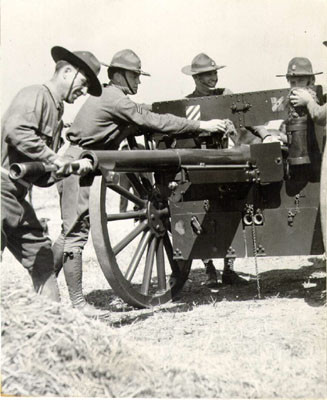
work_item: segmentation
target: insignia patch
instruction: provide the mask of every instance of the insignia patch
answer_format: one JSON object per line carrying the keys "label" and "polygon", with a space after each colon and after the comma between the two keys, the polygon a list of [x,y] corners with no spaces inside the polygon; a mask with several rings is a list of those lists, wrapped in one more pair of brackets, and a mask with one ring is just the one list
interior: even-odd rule
{"label": "insignia patch", "polygon": [[296,69],[296,64],[293,64],[291,68],[292,68],[293,71],[297,70]]}
{"label": "insignia patch", "polygon": [[186,118],[190,120],[200,120],[201,113],[200,110],[200,105],[193,105],[191,106],[187,106],[186,109]]}
{"label": "insignia patch", "polygon": [[271,98],[272,110],[272,112],[275,112],[284,111],[285,108],[284,103],[284,96],[283,96],[279,98],[273,97]]}

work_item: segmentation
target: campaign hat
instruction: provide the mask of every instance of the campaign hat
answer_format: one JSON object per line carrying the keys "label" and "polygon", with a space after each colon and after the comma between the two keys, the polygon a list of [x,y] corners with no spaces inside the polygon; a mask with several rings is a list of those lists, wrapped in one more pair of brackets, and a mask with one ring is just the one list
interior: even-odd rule
{"label": "campaign hat", "polygon": [[226,66],[221,65],[217,65],[214,60],[207,55],[203,53],[199,54],[193,58],[191,65],[188,65],[182,68],[182,72],[187,75],[195,75],[200,74],[206,72],[215,71],[223,68]]}
{"label": "campaign hat", "polygon": [[101,65],[97,58],[91,52],[87,51],[76,51],[72,52],[60,46],[54,46],[51,50],[51,55],[55,62],[61,61],[65,61],[67,62],[84,73],[88,80],[88,94],[95,96],[100,96],[102,92],[101,84],[97,77],[101,69]]}
{"label": "campaign hat", "polygon": [[129,49],[124,49],[114,54],[114,55],[110,63],[110,64],[103,63],[101,64],[109,68],[118,68],[135,72],[141,75],[150,76],[152,76],[150,74],[142,70],[141,65],[141,61],[139,57],[137,56],[135,52]]}
{"label": "campaign hat", "polygon": [[324,72],[313,72],[312,65],[309,59],[304,57],[295,57],[290,60],[288,67],[286,75],[277,75],[275,76],[280,77],[303,76],[311,76],[321,74]]}

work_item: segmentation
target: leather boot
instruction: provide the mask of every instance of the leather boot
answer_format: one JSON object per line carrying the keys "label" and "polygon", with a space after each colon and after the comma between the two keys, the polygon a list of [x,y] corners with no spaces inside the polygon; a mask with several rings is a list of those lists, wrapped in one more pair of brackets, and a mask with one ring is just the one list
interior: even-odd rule
{"label": "leather boot", "polygon": [[54,272],[40,273],[35,269],[30,273],[35,291],[39,294],[47,297],[51,300],[56,302],[60,302],[60,295],[56,277]]}
{"label": "leather boot", "polygon": [[87,317],[91,317],[98,318],[108,316],[109,314],[108,310],[103,310],[97,309],[93,306],[87,303],[83,295],[82,290],[82,252],[72,252],[68,253],[64,252],[64,259],[63,268],[68,289],[70,299],[73,307],[77,309]]}
{"label": "leather boot", "polygon": [[223,272],[222,277],[222,283],[226,285],[246,285],[250,283],[245,279],[239,276],[228,264],[229,263],[225,263]]}
{"label": "leather boot", "polygon": [[64,248],[64,241],[65,241],[63,233],[61,233],[53,245],[52,248],[54,259],[54,270],[57,278],[63,266]]}
{"label": "leather boot", "polygon": [[207,260],[203,262],[206,268],[206,273],[207,277],[204,285],[210,288],[216,288],[218,287],[217,276],[216,270],[212,260]]}

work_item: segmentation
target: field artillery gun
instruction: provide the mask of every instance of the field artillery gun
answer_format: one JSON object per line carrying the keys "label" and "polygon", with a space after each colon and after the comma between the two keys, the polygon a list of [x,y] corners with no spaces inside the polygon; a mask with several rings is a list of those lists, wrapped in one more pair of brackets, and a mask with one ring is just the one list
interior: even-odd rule
{"label": "field artillery gun", "polygon": [[[290,134],[288,146],[277,143],[240,144],[231,148],[223,148],[221,135],[201,135],[197,137],[176,135],[164,135],[154,132],[145,134],[146,150],[85,152],[85,156],[92,158],[99,174],[91,187],[90,208],[90,219],[93,242],[99,262],[106,278],[113,289],[122,299],[133,306],[146,307],[165,303],[174,297],[181,289],[187,278],[194,259],[222,258],[232,266],[236,257],[254,257],[323,254],[323,247],[319,209],[321,155],[326,131],[318,127],[313,128],[312,121],[305,119],[305,133],[302,126]],[[203,120],[218,118],[231,120],[238,133],[248,127],[261,125],[272,120],[286,120],[288,116],[287,97],[290,89],[268,91],[163,102],[153,104],[153,110],[159,113],[170,113],[185,117],[189,112],[200,115]],[[112,205],[112,191],[124,196],[134,204],[134,209],[120,214]],[[114,178],[114,172],[126,173],[134,189],[132,193],[121,187]],[[319,97],[321,87],[315,87]],[[153,180],[147,179],[150,172]]]}
{"label": "field artillery gun", "polygon": [[[112,289],[126,302],[137,307],[147,307],[165,303],[174,297],[182,288],[189,274],[193,259],[222,258],[231,266],[236,258],[251,257],[307,255],[318,255],[323,253],[319,206],[321,157],[325,137],[325,129],[313,126],[312,121],[305,119],[290,123],[288,146],[275,143],[241,144],[242,140],[234,147],[226,149],[226,139],[218,135],[163,135],[156,132],[146,132],[144,136],[147,150],[113,151],[85,151],[84,156],[92,159],[98,175],[91,186],[90,205],[90,222],[94,247],[102,270]],[[288,116],[287,98],[289,89],[180,100],[156,103],[152,107],[158,113],[170,113],[184,117],[188,115],[206,120],[214,118],[228,119],[232,121],[240,138],[249,133],[251,127],[262,125],[271,120],[286,120]],[[134,204],[134,209],[120,213],[114,200],[114,193],[124,197]],[[126,173],[134,189],[133,194],[119,185],[115,173]],[[316,88],[319,97],[320,86]]]}

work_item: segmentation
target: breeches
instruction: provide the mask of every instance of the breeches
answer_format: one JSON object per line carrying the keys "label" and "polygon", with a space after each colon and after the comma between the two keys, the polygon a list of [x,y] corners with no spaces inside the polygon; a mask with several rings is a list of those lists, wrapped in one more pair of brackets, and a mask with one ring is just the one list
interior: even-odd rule
{"label": "breeches", "polygon": [[79,182],[79,176],[72,175],[58,183],[58,190],[60,198],[60,202],[62,219],[62,231],[59,239],[63,244],[64,252],[75,252],[83,249],[88,239],[90,226],[89,221],[89,199],[90,187],[80,187]]}
{"label": "breeches", "polygon": [[3,181],[1,191],[1,250],[3,250],[6,246],[19,262],[31,273],[35,271],[40,274],[53,272],[53,254],[51,248],[51,240],[45,234],[42,225],[38,220],[35,212],[32,206],[24,199],[18,198],[10,189],[10,185]]}

